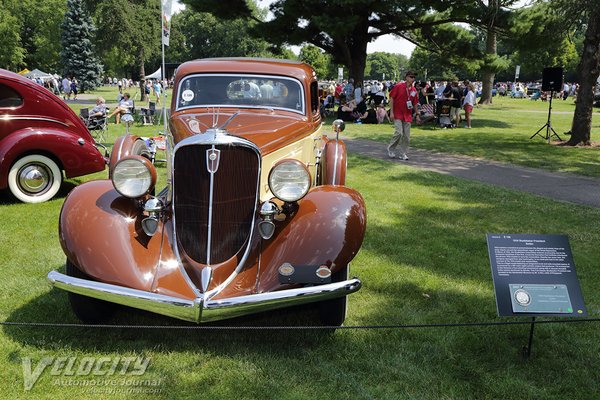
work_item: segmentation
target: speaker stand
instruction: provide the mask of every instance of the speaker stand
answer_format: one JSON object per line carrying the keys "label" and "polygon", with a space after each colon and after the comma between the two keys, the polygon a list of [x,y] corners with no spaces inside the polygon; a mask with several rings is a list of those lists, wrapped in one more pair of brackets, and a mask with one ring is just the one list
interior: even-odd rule
{"label": "speaker stand", "polygon": [[[530,137],[532,140],[535,136],[539,136],[544,139],[549,143],[550,143],[552,136],[555,136],[559,141],[563,141],[552,127],[551,120],[552,103],[554,91],[551,91],[550,96],[549,105],[548,116],[546,124],[542,126],[539,130]],[[541,132],[546,128],[545,137]]]}

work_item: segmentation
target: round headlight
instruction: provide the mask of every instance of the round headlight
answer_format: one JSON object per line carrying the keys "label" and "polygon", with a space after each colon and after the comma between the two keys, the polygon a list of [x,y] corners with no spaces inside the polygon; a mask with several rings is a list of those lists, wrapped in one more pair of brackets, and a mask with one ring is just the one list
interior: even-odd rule
{"label": "round headlight", "polygon": [[126,197],[133,198],[141,197],[149,192],[156,182],[156,171],[153,165],[146,158],[139,156],[130,156],[119,161],[115,166],[112,173],[112,181],[115,188],[120,194]]}
{"label": "round headlight", "polygon": [[283,201],[288,202],[294,202],[304,197],[310,188],[310,175],[304,164],[297,160],[282,160],[271,169],[269,176],[269,186],[274,196]]}

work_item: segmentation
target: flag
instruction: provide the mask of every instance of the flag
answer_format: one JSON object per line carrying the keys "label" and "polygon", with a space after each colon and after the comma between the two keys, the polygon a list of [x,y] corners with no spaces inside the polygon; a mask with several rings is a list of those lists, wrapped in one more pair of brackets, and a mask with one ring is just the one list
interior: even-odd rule
{"label": "flag", "polygon": [[162,43],[167,46],[169,45],[170,27],[171,23],[172,9],[172,0],[162,0]]}

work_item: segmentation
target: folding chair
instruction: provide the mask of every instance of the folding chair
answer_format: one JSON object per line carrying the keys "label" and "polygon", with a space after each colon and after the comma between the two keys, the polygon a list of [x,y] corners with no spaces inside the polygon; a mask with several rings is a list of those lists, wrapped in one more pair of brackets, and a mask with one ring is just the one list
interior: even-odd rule
{"label": "folding chair", "polygon": [[149,104],[148,108],[142,108],[140,113],[142,125],[153,125],[154,123],[154,117],[156,113],[156,103],[154,102],[149,102]]}
{"label": "folding chair", "polygon": [[99,117],[90,117],[88,108],[82,108],[80,111],[80,116],[86,126],[94,138],[96,142],[101,143],[106,142],[106,134],[108,130],[108,125],[107,116],[103,115]]}

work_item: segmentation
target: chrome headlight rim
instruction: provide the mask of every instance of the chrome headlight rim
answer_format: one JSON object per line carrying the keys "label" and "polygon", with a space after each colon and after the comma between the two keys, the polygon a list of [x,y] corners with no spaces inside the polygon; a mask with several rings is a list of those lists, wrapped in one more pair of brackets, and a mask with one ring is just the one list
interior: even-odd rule
{"label": "chrome headlight rim", "polygon": [[[157,179],[157,175],[155,167],[146,157],[135,155],[125,157],[117,162],[114,167],[111,175],[111,179],[113,186],[118,193],[125,197],[134,199],[142,197],[149,193],[155,186]],[[138,174],[144,174],[140,177],[134,176],[135,177],[128,176],[137,169]],[[131,185],[134,180],[133,184],[141,185],[142,186],[132,188]]]}
{"label": "chrome headlight rim", "polygon": [[[277,162],[270,170],[268,178],[268,183],[271,193],[278,199],[287,203],[292,203],[301,200],[309,191],[311,187],[311,178],[310,173],[306,165],[300,161],[295,159],[285,159]],[[298,182],[291,182],[285,183],[283,188],[279,187],[282,182],[274,182],[277,177],[277,172],[280,172],[283,167],[289,167],[294,168],[297,170],[291,173],[297,173],[299,178],[303,180],[299,191],[292,195],[288,194],[284,194],[291,184],[292,186]]]}

